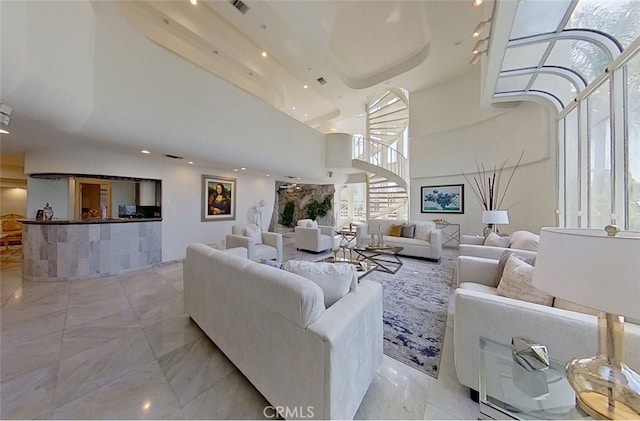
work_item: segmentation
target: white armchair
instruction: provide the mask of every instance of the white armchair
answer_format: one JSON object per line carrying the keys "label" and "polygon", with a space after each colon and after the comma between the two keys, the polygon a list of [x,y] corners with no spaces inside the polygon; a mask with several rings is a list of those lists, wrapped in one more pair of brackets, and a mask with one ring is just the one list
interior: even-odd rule
{"label": "white armchair", "polygon": [[309,219],[299,219],[294,231],[295,237],[295,245],[298,250],[305,250],[315,252],[320,252],[326,250],[331,249],[333,244],[333,239],[335,235],[335,229],[331,226],[319,226],[316,221],[312,221]]}
{"label": "white armchair", "polygon": [[247,249],[247,257],[252,260],[259,261],[262,259],[274,259],[279,262],[283,262],[283,239],[281,234],[277,233],[261,231],[260,226],[253,224],[237,225],[233,225],[231,234],[226,235],[226,249],[238,247],[243,247]]}

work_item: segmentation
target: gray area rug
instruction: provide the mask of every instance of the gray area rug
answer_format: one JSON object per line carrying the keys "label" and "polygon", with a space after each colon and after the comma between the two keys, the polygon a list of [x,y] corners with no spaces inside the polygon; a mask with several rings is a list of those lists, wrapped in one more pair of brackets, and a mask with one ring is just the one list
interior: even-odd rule
{"label": "gray area rug", "polygon": [[[404,264],[396,274],[375,271],[365,278],[381,283],[383,290],[384,354],[431,376],[437,378],[446,324],[455,257],[449,249],[443,251],[443,256],[440,263],[406,257],[400,257]],[[313,253],[295,250],[293,233],[284,233],[283,237],[284,243],[284,262],[290,259],[316,261],[332,256],[332,252]]]}
{"label": "gray area rug", "polygon": [[383,288],[384,354],[437,379],[447,317],[453,272],[453,260],[443,257],[440,264],[401,256],[404,265],[395,275],[376,271],[367,276],[367,279],[379,282]]}

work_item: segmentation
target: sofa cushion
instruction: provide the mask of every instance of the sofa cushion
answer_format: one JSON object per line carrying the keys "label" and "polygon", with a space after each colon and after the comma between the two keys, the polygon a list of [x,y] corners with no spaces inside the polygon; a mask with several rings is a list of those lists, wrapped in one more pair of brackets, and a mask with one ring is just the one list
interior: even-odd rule
{"label": "sofa cushion", "polygon": [[403,225],[400,225],[392,224],[389,229],[389,234],[390,236],[399,237],[402,235],[402,229]]}
{"label": "sofa cushion", "polygon": [[350,264],[339,264],[323,262],[310,262],[306,261],[288,260],[284,266],[285,270],[307,278],[317,284],[324,291],[324,303],[326,308],[328,308],[349,292],[357,290],[357,275],[355,267]]}
{"label": "sofa cushion", "polygon": [[496,285],[498,285],[502,276],[505,266],[509,256],[513,256],[523,261],[532,266],[536,266],[535,265],[536,256],[526,256],[519,254],[515,251],[511,250],[505,250],[501,255],[498,262],[498,267],[495,282]]}
{"label": "sofa cushion", "polygon": [[498,234],[494,232],[490,232],[486,238],[484,242],[485,247],[486,246],[501,247],[505,247],[505,248],[509,247],[510,243],[510,238],[508,237],[502,237],[498,235]]}
{"label": "sofa cushion", "polygon": [[422,223],[416,223],[415,233],[414,238],[415,238],[426,241],[430,241],[430,235],[432,228],[430,224]]}
{"label": "sofa cushion", "polygon": [[409,238],[414,238],[415,234],[416,225],[414,224],[403,224],[401,234],[402,237]]}
{"label": "sofa cushion", "polygon": [[538,248],[540,236],[531,232],[527,231],[516,231],[509,236],[511,242],[509,246],[510,248],[534,251],[538,252]]}
{"label": "sofa cushion", "polygon": [[256,245],[258,244],[262,244],[262,235],[261,228],[254,224],[250,224],[252,225],[247,225],[245,228],[245,236],[248,237],[254,241]]}
{"label": "sofa cushion", "polygon": [[497,288],[498,295],[544,305],[551,306],[553,302],[553,297],[545,292],[536,288],[532,284],[534,267],[514,256],[509,255],[503,273]]}

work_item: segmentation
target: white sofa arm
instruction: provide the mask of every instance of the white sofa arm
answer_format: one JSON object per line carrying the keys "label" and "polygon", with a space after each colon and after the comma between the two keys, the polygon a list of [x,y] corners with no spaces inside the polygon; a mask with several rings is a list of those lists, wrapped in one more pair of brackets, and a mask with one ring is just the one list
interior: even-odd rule
{"label": "white sofa arm", "polygon": [[261,234],[263,243],[264,244],[274,247],[277,251],[277,262],[283,262],[283,239],[281,233],[267,232],[263,231]]}
{"label": "white sofa arm", "polygon": [[498,260],[503,252],[510,249],[509,248],[489,246],[479,245],[463,244],[459,244],[459,256],[470,256],[479,257]]}
{"label": "white sofa arm", "polygon": [[467,256],[459,256],[457,259],[457,268],[458,286],[464,282],[471,282],[496,287],[496,279],[498,271],[498,260]]}
{"label": "white sofa arm", "polygon": [[252,258],[255,254],[255,242],[248,237],[243,236],[234,234],[226,234],[226,243],[225,245],[226,249],[234,248],[239,247],[243,247],[247,249],[247,257]]}
{"label": "white sofa arm", "polygon": [[[328,419],[345,418],[345,414],[349,414],[349,419],[353,418],[377,370],[382,363],[383,351],[382,291],[381,284],[364,279],[358,286],[357,291],[349,293],[327,309],[317,320],[307,326],[307,330],[316,334],[324,341],[327,348],[325,366],[331,368],[328,377],[330,384],[324,387],[332,392],[328,398],[332,404],[324,406],[334,408],[333,413],[315,414],[317,418]],[[357,383],[339,384],[346,379],[357,379]],[[365,377],[362,373],[370,373]]]}
{"label": "white sofa arm", "polygon": [[318,226],[319,229],[321,234],[322,234],[334,237],[333,236],[335,235],[335,230],[333,226],[329,226],[322,225]]}
{"label": "white sofa arm", "polygon": [[481,236],[475,235],[462,235],[461,237],[460,244],[485,245],[484,244],[485,238]]}
{"label": "white sofa arm", "polygon": [[430,232],[430,237],[429,241],[430,245],[430,250],[429,254],[431,259],[439,260],[441,258],[442,250],[442,233],[441,229],[435,229]]}
{"label": "white sofa arm", "polygon": [[454,358],[456,373],[460,383],[478,392],[479,360],[479,341],[481,337],[505,344],[510,344],[512,337],[518,336],[547,346],[551,358],[564,362],[575,357],[585,355],[595,355],[597,347],[597,322],[595,316],[539,305],[495,295],[459,288],[454,291]]}

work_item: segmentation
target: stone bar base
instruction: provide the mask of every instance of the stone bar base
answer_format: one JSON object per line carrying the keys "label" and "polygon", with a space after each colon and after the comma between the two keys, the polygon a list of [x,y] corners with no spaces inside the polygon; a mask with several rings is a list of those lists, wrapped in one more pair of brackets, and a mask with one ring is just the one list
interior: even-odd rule
{"label": "stone bar base", "polygon": [[123,223],[74,223],[66,224],[58,222],[54,224],[38,223],[23,223],[23,279],[31,281],[56,281],[88,279],[113,275],[146,268],[162,263],[162,238],[161,221],[135,221]]}

